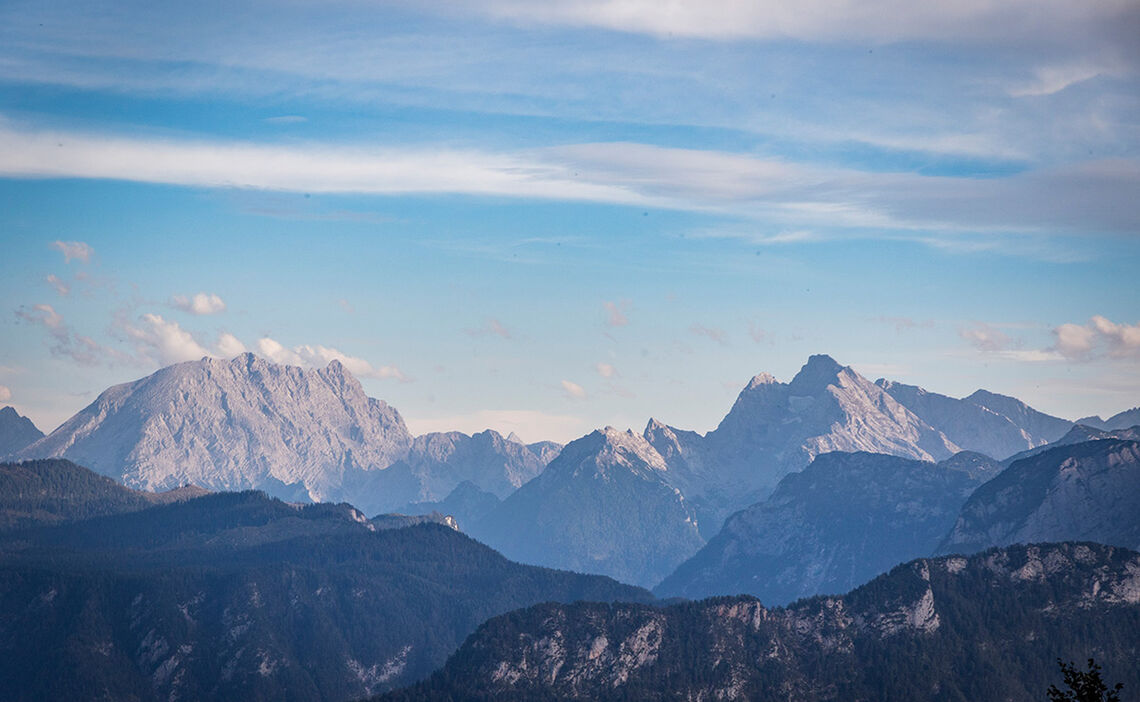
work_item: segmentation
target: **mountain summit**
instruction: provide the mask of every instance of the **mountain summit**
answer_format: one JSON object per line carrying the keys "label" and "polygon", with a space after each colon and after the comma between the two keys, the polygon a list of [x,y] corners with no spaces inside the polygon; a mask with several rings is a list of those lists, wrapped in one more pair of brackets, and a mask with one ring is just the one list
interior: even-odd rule
{"label": "mountain summit", "polygon": [[261,489],[270,494],[292,500],[338,500],[345,472],[382,470],[407,453],[412,440],[399,413],[383,401],[366,396],[359,382],[335,359],[324,369],[311,370],[275,364],[247,352],[230,360],[205,359],[168,366],[140,380],[111,387],[88,406],[49,435],[22,450],[18,455],[27,458],[64,457],[138,489],[163,490],[190,483],[212,489]]}
{"label": "mountain summit", "polygon": [[717,529],[724,516],[768,496],[782,477],[807,466],[817,455],[833,451],[867,451],[924,461],[943,460],[959,450],[956,445],[877,386],[850,368],[825,355],[813,355],[789,383],[782,383],[766,373],[755,376],[741,392],[733,406],[717,428],[703,437],[651,423],[645,436],[662,455],[681,457],[674,479],[690,500],[710,514],[701,521]]}
{"label": "mountain summit", "polygon": [[21,415],[11,406],[0,408],[0,457],[15,453],[44,436],[42,432],[28,418]]}

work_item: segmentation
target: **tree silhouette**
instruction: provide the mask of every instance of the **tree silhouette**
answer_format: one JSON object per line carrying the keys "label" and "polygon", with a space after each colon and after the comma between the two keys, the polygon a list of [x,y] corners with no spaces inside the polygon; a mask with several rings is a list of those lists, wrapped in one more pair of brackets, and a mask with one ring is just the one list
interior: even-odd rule
{"label": "tree silhouette", "polygon": [[1049,685],[1048,694],[1050,702],[1120,702],[1119,690],[1123,689],[1123,683],[1118,683],[1110,690],[1102,680],[1100,674],[1101,668],[1092,658],[1088,658],[1088,672],[1079,670],[1073,662],[1066,663],[1058,658],[1057,662],[1064,676],[1064,685],[1069,689],[1064,691],[1060,690],[1054,685]]}

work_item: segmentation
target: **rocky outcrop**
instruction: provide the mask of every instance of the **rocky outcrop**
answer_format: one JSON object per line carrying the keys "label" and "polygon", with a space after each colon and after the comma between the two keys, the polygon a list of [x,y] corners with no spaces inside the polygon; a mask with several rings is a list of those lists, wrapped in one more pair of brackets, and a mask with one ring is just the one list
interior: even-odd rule
{"label": "rocky outcrop", "polygon": [[1055,447],[1034,456],[1016,461],[993,479],[977,489],[964,504],[953,528],[940,547],[941,553],[969,553],[993,546],[1042,541],[1085,540],[1134,548],[1140,547],[1140,443],[1126,440],[1106,439]]}

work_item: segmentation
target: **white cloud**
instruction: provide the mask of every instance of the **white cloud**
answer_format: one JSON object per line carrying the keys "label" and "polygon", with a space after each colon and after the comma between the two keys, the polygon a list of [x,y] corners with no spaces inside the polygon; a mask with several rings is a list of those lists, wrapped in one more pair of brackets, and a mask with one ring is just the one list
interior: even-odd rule
{"label": "white cloud", "polygon": [[0,402],[6,402],[10,400],[12,396],[11,390],[6,386],[0,384]]}
{"label": "white cloud", "polygon": [[1053,331],[1055,338],[1055,349],[1066,358],[1077,359],[1088,355],[1092,352],[1096,334],[1094,330],[1082,325],[1067,323],[1056,327]]}
{"label": "white cloud", "polygon": [[213,355],[209,351],[195,340],[192,334],[184,329],[176,321],[168,321],[158,314],[146,313],[140,317],[138,326],[127,323],[122,325],[123,330],[134,343],[139,356],[163,366],[188,361],[196,360]]}
{"label": "white cloud", "polygon": [[218,355],[223,358],[232,358],[247,351],[246,346],[238,339],[233,335],[227,332],[223,332],[219,337],[216,347]]}
{"label": "white cloud", "polygon": [[1103,355],[1116,359],[1140,357],[1140,323],[1132,325],[1114,322],[1100,315],[1095,315],[1084,325],[1069,323],[1060,325],[1053,330],[1055,340],[1054,351],[1070,360],[1087,360]]}
{"label": "white cloud", "polygon": [[450,193],[626,203],[645,203],[649,200],[617,184],[594,183],[573,177],[566,167],[519,155],[435,147],[422,149],[349,147],[318,144],[303,146],[283,146],[241,142],[178,141],[40,131],[17,131],[0,126],[0,174],[29,177],[70,177],[112,179],[196,186],[327,193],[338,192],[385,194]]}
{"label": "white cloud", "polygon": [[578,416],[550,413],[532,410],[483,410],[467,414],[436,417],[405,417],[410,432],[417,435],[434,432],[459,431],[470,434],[492,428],[504,436],[509,435],[512,431],[531,442],[549,440],[566,443],[585,434],[590,428],[586,420]]}
{"label": "white cloud", "polygon": [[[74,241],[65,242],[65,241],[58,240],[51,243],[50,246],[64,255],[65,259],[65,263],[70,263],[73,259],[85,264],[89,263],[94,252],[93,248],[84,242]],[[4,142],[5,133],[0,130],[0,144]],[[0,159],[0,169],[2,169],[3,159]]]}
{"label": "white cloud", "polygon": [[611,364],[603,362],[598,362],[595,367],[599,375],[604,378],[613,378],[616,374],[616,368]]}
{"label": "white cloud", "polygon": [[629,321],[627,315],[630,304],[628,300],[623,300],[617,303],[610,301],[603,302],[603,305],[606,311],[606,325],[610,327],[620,327],[628,325]]}
{"label": "white cloud", "polygon": [[220,313],[226,309],[226,304],[219,295],[200,292],[190,297],[179,295],[173,297],[171,303],[176,308],[194,315],[210,315]]}
{"label": "white cloud", "polygon": [[49,274],[45,279],[57,292],[60,295],[66,297],[70,291],[70,287],[54,274]]}
{"label": "white cloud", "polygon": [[587,391],[581,386],[568,380],[561,380],[561,386],[565,394],[568,398],[575,399],[583,399],[587,397]]}
{"label": "white cloud", "polygon": [[392,366],[374,366],[366,360],[343,353],[337,349],[320,345],[313,346],[305,345],[288,348],[272,338],[264,337],[257,341],[257,350],[260,354],[277,363],[313,368],[326,367],[332,360],[338,360],[353,376],[382,379],[395,379],[405,382],[409,380],[399,368]]}
{"label": "white cloud", "polygon": [[1076,64],[1044,66],[1036,69],[1034,81],[1011,88],[1009,94],[1013,97],[1036,97],[1056,94],[1069,87],[1104,74],[1115,74],[1119,70],[1105,65],[1084,62]]}
{"label": "white cloud", "polygon": [[886,42],[929,39],[946,41],[957,38],[971,41],[1020,38],[1059,39],[1110,20],[1129,11],[1129,0],[1113,0],[1091,3],[1074,0],[975,0],[953,3],[914,3],[903,0],[802,0],[793,4],[776,0],[705,0],[701,2],[646,0],[484,0],[465,6],[513,22],[592,27],[658,36],[723,40],[755,39],[860,42]]}
{"label": "white cloud", "polygon": [[759,238],[769,243],[806,241],[846,227],[862,229],[865,236],[894,237],[907,236],[936,243],[963,233],[1092,232],[1134,232],[1140,225],[1140,200],[1131,196],[1140,186],[1140,163],[1122,157],[984,179],[869,171],[802,163],[747,154],[625,143],[579,144],[511,153],[435,148],[382,150],[323,144],[281,146],[248,142],[193,142],[17,130],[0,125],[0,174],[27,177],[108,178],[198,186],[313,192],[404,193],[452,193],[599,202],[726,214],[761,222],[778,233]]}

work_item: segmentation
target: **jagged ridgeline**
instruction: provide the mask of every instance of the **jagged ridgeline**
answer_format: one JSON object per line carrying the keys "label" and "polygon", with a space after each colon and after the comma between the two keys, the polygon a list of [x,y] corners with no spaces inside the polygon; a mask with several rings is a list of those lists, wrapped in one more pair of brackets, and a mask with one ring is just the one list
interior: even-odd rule
{"label": "jagged ridgeline", "polygon": [[1086,542],[1007,547],[972,556],[917,560],[901,566],[842,597],[819,597],[798,602],[785,609],[768,609],[752,597],[725,597],[661,607],[627,604],[544,604],[498,617],[481,626],[443,668],[424,683],[378,698],[390,702],[441,700],[737,700],[762,701],[937,700],[956,701],[1045,699],[1046,688],[1057,679],[1055,659],[1097,658],[1111,680],[1124,682],[1126,690],[1140,690],[1140,553]]}
{"label": "jagged ridgeline", "polygon": [[[64,457],[139,490],[165,490],[191,483],[212,490],[258,489],[290,501],[349,501],[370,515],[410,503],[442,500],[465,480],[502,499],[543,469],[560,447],[546,442],[528,446],[488,431],[472,436],[451,432],[412,437],[398,411],[383,401],[367,396],[360,384],[337,360],[320,370],[280,365],[246,352],[228,361],[208,358],[165,367],[142,379],[108,388],[96,400],[47,436],[10,450],[20,459]],[[6,425],[17,428],[15,419],[0,413],[0,438]]]}
{"label": "jagged ridgeline", "polygon": [[[35,466],[0,466],[0,477],[14,472],[26,484],[39,478],[37,488],[79,488],[86,497],[61,506],[50,501],[40,523],[74,519],[95,509],[116,514],[50,526],[29,527],[30,517],[0,537],[0,696],[7,700],[85,699],[354,700],[419,679],[438,667],[480,623],[493,615],[545,601],[651,601],[649,592],[608,579],[516,564],[447,526],[431,523],[392,529],[420,518],[378,517],[372,521],[347,504],[290,505],[255,492],[209,494],[158,507],[106,479],[60,460]],[[28,501],[13,489],[0,509],[29,514]]]}

